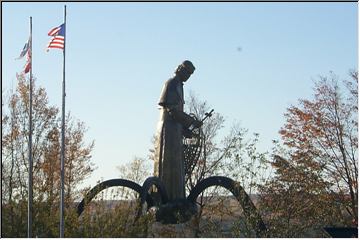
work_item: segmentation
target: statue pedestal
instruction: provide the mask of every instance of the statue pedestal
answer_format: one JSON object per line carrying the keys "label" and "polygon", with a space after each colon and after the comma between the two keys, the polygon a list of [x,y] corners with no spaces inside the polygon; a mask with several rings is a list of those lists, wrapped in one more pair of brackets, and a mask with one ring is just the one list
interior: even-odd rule
{"label": "statue pedestal", "polygon": [[156,213],[156,221],[160,222],[164,224],[173,224],[184,223],[190,220],[192,216],[194,216],[197,212],[197,206],[196,204],[191,202],[186,199],[177,199],[172,201],[165,204],[161,205]]}

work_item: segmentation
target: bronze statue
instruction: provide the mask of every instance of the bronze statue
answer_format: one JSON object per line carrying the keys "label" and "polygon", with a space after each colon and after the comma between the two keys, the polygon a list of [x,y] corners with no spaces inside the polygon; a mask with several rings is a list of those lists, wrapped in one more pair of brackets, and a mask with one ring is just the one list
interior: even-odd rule
{"label": "bronze statue", "polygon": [[183,137],[185,132],[192,125],[195,127],[200,127],[203,123],[183,112],[184,100],[183,85],[194,72],[195,68],[191,62],[187,60],[178,66],[173,77],[166,81],[161,92],[159,103],[160,107],[160,118],[156,135],[154,175],[159,177],[164,184],[170,200],[185,198],[185,177],[184,164]]}
{"label": "bronze statue", "polygon": [[[140,204],[134,223],[143,215],[147,213],[150,208],[155,207],[156,211],[156,220],[165,224],[173,224],[182,223],[190,220],[198,211],[197,204],[197,198],[206,189],[213,186],[220,186],[225,188],[231,192],[239,202],[243,210],[246,221],[252,226],[257,237],[264,237],[268,236],[266,227],[250,198],[239,183],[227,177],[221,176],[212,176],[204,179],[199,182],[191,189],[187,198],[185,195],[185,161],[184,152],[187,154],[189,147],[183,144],[184,137],[189,138],[199,136],[203,134],[200,128],[205,119],[211,116],[213,110],[205,114],[205,117],[200,121],[193,117],[183,111],[184,104],[183,83],[187,81],[196,68],[193,65],[190,61],[186,60],[175,70],[175,76],[166,81],[162,90],[159,103],[160,109],[160,120],[158,126],[155,148],[155,161],[154,172],[155,176],[148,177],[141,186],[137,183],[126,179],[112,179],[101,182],[91,189],[84,197],[77,207],[78,216],[81,215],[84,209],[99,192],[110,187],[120,186],[130,188],[139,194]],[[197,129],[198,133],[193,131]]]}

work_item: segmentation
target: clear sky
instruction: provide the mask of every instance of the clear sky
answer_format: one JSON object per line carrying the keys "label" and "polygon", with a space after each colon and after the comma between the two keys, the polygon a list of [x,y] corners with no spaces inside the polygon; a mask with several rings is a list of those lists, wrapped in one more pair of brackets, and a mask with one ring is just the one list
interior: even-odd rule
{"label": "clear sky", "polygon": [[[186,59],[194,63],[196,71],[184,87],[186,96],[191,90],[226,118],[226,126],[240,120],[242,127],[260,134],[262,151],[271,150],[271,139],[279,139],[278,131],[284,123],[283,115],[288,107],[300,98],[308,98],[312,95],[313,80],[332,71],[345,78],[349,70],[358,68],[358,3],[223,3],[194,3],[123,3],[119,2],[101,3],[78,3],[67,3],[66,76],[66,110],[71,112],[73,116],[85,122],[88,129],[86,142],[95,139],[95,147],[92,160],[98,168],[86,182],[87,186],[94,186],[96,181],[119,177],[119,173],[115,166],[131,161],[134,156],[146,157],[148,153],[159,116],[157,104],[163,82],[171,77],[176,66]],[[38,79],[36,84],[46,88],[51,105],[61,106],[62,56],[61,50],[53,49],[46,53],[45,49],[49,40],[48,31],[62,23],[64,3],[2,3],[2,90],[6,92],[16,84],[16,73],[21,71],[26,59],[15,61],[29,36],[29,16],[33,18],[33,75]]]}

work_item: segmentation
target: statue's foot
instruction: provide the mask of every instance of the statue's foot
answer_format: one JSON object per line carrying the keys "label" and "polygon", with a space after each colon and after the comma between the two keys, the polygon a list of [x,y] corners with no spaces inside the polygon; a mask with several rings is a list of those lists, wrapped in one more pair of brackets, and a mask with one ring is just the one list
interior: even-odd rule
{"label": "statue's foot", "polygon": [[161,205],[156,213],[156,221],[158,221],[164,224],[172,224],[183,223],[189,221],[193,215],[197,213],[197,206],[195,203],[191,202],[186,199],[176,199],[165,204]]}

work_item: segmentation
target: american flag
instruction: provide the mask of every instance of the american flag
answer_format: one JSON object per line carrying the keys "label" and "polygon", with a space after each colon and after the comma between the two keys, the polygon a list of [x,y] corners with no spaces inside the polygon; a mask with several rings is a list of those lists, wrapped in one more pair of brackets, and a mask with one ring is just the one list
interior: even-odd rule
{"label": "american flag", "polygon": [[49,51],[50,48],[55,48],[64,49],[65,41],[65,24],[63,24],[58,27],[56,27],[50,30],[48,34],[48,36],[52,36],[52,38],[49,43],[47,47],[47,51]]}

